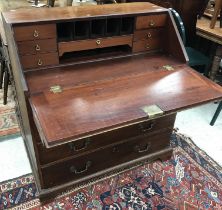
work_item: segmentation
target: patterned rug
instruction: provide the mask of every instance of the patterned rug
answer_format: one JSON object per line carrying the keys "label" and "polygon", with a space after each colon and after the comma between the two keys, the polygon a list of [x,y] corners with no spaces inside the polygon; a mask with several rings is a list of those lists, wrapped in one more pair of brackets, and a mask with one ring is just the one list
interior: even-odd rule
{"label": "patterned rug", "polygon": [[172,133],[171,144],[174,148],[173,156],[170,160],[163,162],[156,162],[139,166],[124,172],[95,182],[63,193],[62,195],[58,196],[51,202],[43,205],[39,201],[33,176],[31,174],[2,183],[0,183],[0,209],[68,209],[74,209],[113,210],[159,210],[163,209],[194,210],[196,209],[201,210],[209,209],[216,210],[222,209],[222,169],[203,152],[192,143],[191,139],[180,134]]}
{"label": "patterned rug", "polygon": [[7,103],[7,105],[3,105],[3,92],[1,88],[0,91],[0,138],[6,135],[9,135],[14,134],[19,132],[19,129],[15,113],[15,108],[14,110],[15,104],[15,102],[14,102],[11,89],[9,88]]}

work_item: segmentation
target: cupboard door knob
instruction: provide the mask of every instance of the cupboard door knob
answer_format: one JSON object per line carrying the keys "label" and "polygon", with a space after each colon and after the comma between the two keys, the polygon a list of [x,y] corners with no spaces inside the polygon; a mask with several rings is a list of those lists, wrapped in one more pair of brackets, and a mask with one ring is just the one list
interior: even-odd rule
{"label": "cupboard door knob", "polygon": [[39,65],[37,66],[41,66],[43,63],[41,59],[39,59],[37,64]]}
{"label": "cupboard door knob", "polygon": [[152,36],[150,32],[147,34],[147,38],[151,38]]}
{"label": "cupboard door knob", "polygon": [[76,152],[83,150],[85,150],[88,146],[90,143],[90,139],[89,138],[87,139],[86,140],[83,144],[83,146],[77,147],[74,143],[70,143],[69,145],[70,149]]}
{"label": "cupboard door knob", "polygon": [[39,35],[38,31],[36,30],[35,30],[33,35],[34,37],[38,37]]}
{"label": "cupboard door knob", "polygon": [[41,49],[39,45],[37,44],[35,48],[37,50],[35,51],[40,51]]}
{"label": "cupboard door knob", "polygon": [[146,148],[141,148],[141,146],[140,145],[136,145],[135,147],[135,151],[139,153],[147,152],[150,148],[151,147],[151,143],[149,142],[148,142],[145,147]]}
{"label": "cupboard door knob", "polygon": [[96,44],[99,45],[101,44],[101,40],[96,40]]}
{"label": "cupboard door knob", "polygon": [[87,161],[85,165],[84,169],[80,170],[82,169],[78,169],[74,166],[71,166],[70,168],[70,172],[76,174],[81,174],[87,171],[92,164],[92,162],[91,161]]}
{"label": "cupboard door knob", "polygon": [[154,25],[155,27],[155,23],[152,19],[149,23],[149,26],[153,27]]}
{"label": "cupboard door knob", "polygon": [[149,49],[150,48],[149,44],[146,44],[146,49]]}

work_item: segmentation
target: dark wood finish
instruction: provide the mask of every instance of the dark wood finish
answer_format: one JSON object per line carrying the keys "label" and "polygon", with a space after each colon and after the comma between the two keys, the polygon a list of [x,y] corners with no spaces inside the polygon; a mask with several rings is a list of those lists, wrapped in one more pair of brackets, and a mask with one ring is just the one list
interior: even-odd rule
{"label": "dark wood finish", "polygon": [[158,39],[162,40],[161,37],[162,36],[163,36],[165,35],[163,34],[167,32],[163,29],[157,28],[159,29],[152,29],[138,30],[134,32],[134,41],[141,40],[148,40],[148,41],[152,39]]}
{"label": "dark wood finish", "polygon": [[[130,4],[118,4],[96,5],[92,5],[81,7],[76,7],[54,8],[50,8],[50,14],[48,8],[39,8],[38,11],[33,13],[31,9],[25,9],[17,10],[13,12],[3,12],[4,18],[6,22],[12,24],[16,24],[20,23],[22,24],[26,23],[45,22],[60,20],[59,21],[78,19],[77,20],[81,19],[92,18],[100,16],[100,17],[105,16],[114,16],[131,15],[146,14],[152,12],[158,12],[156,13],[166,12],[167,10],[161,7],[148,3],[137,2]],[[41,16],[39,15],[41,12]]]}
{"label": "dark wood finish", "polygon": [[131,35],[124,35],[126,36],[121,36],[105,38],[92,39],[79,41],[63,42],[58,43],[59,56],[61,56],[65,53],[67,52],[71,52],[85,50],[100,48],[111,47],[111,46],[126,45],[132,46],[132,42],[133,36]]}
{"label": "dark wood finish", "polygon": [[165,14],[161,14],[163,15],[155,15],[141,16],[137,17],[136,26],[136,28],[137,30],[142,29],[157,27],[161,27],[165,25],[167,20],[167,15]]}
{"label": "dark wood finish", "polygon": [[153,38],[148,40],[143,40],[137,41],[133,43],[133,51],[134,53],[139,52],[147,51],[152,50],[161,50],[163,45],[161,44],[162,40],[157,38]]}
{"label": "dark wood finish", "polygon": [[46,24],[42,25],[33,25],[21,26],[17,26],[13,28],[14,32],[15,40],[18,41],[36,40],[40,39],[55,38],[56,36],[56,25],[54,24]]}
{"label": "dark wood finish", "polygon": [[[41,199],[46,198],[74,184],[78,184],[108,173],[113,173],[113,170],[122,170],[136,165],[142,162],[169,157],[172,150],[168,146],[176,112],[197,105],[213,100],[222,98],[222,91],[220,87],[200,75],[187,66],[187,56],[169,10],[147,3],[127,4],[61,8],[44,9],[39,9],[40,17],[31,10],[25,10],[2,14],[8,41],[10,55],[12,62],[12,69],[18,96],[18,116],[22,129]],[[141,48],[139,53],[134,53],[137,45],[148,42],[155,43],[159,42],[157,50],[148,50]],[[144,110],[144,106],[157,105],[162,111],[161,116],[152,114]],[[43,42],[45,50],[36,54],[32,47]],[[90,44],[99,39],[108,43],[99,48]],[[58,46],[69,46],[62,52],[59,57],[57,50]],[[56,39],[56,45],[44,41]],[[147,32],[151,32],[151,37],[144,37]],[[81,47],[75,48],[77,43],[82,43]],[[36,30],[39,36],[33,36]],[[18,54],[18,49],[22,50],[22,54]],[[58,92],[51,91],[57,87]],[[158,29],[164,33],[157,32]],[[150,19],[152,24],[150,29]]]}
{"label": "dark wood finish", "polygon": [[54,52],[56,53],[47,53],[35,55],[27,55],[21,56],[21,63],[25,71],[26,68],[27,69],[34,68],[38,68],[46,66],[55,65],[59,64],[58,55],[58,53]]}
{"label": "dark wood finish", "polygon": [[78,156],[86,152],[93,151],[97,150],[109,145],[118,143],[118,142],[129,139],[129,138],[143,135],[145,136],[155,132],[159,132],[159,130],[167,128],[172,129],[175,119],[176,114],[172,114],[174,115],[167,116],[157,119],[150,120],[146,120],[137,124],[132,125],[100,134],[98,135],[83,139],[59,146],[59,147],[46,148],[42,143],[38,143],[40,158],[40,164],[43,165],[60,160],[61,159],[66,159],[70,157]]}
{"label": "dark wood finish", "polygon": [[[151,59],[140,60],[143,70],[140,74],[134,75],[125,75],[115,80],[111,79],[94,83],[68,88],[63,87],[63,92],[58,94],[54,94],[48,90],[36,95],[31,96],[30,101],[34,114],[39,118],[35,118],[39,131],[42,135],[42,139],[49,145],[73,140],[120,127],[143,120],[148,116],[141,109],[144,105],[157,104],[166,113],[183,109],[199,103],[205,101],[209,100],[209,95],[213,98],[220,98],[222,92],[220,86],[213,85],[206,79],[193,72],[189,67],[185,66],[181,72],[181,66],[175,66],[175,71],[167,71],[163,69],[154,73],[149,71],[144,67],[150,65]],[[139,69],[139,65],[135,65],[131,62],[130,68]],[[113,68],[108,66],[104,71]],[[180,91],[175,91],[176,86]],[[153,86],[156,82],[159,86]],[[107,102],[110,106],[106,106]],[[58,114],[54,115],[55,111]],[[183,84],[179,81],[182,80]],[[210,90],[209,85],[212,87]],[[159,84],[157,81],[161,81]],[[180,80],[177,79],[179,76]]]}
{"label": "dark wood finish", "polygon": [[145,155],[145,154],[149,154],[155,151],[159,151],[165,148],[170,144],[168,140],[170,136],[172,131],[166,131],[153,136],[137,138],[131,141],[110,147],[107,148],[100,151],[93,152],[89,154],[60,163],[47,167],[42,168],[42,171],[44,183],[44,187],[47,188],[67,182],[71,180],[75,180],[104,169],[109,168],[117,164],[119,164],[133,160]]}
{"label": "dark wood finish", "polygon": [[[28,87],[30,91],[34,94],[44,91],[49,91],[50,87],[56,84],[62,86],[60,87],[68,89],[76,86],[80,86],[80,88],[82,84],[90,84],[94,82],[99,82],[105,80],[114,80],[124,76],[133,76],[138,74],[142,74],[144,71],[147,72],[153,73],[160,69],[165,65],[176,66],[181,67],[181,62],[177,60],[174,56],[169,56],[162,54],[144,54],[142,55],[132,56],[128,57],[124,57],[120,59],[111,59],[99,62],[82,63],[81,65],[67,66],[56,68],[49,69],[48,68],[46,72],[45,69],[37,71],[26,72],[26,78]],[[136,70],[131,67],[136,65]],[[146,64],[148,68],[144,68]]]}
{"label": "dark wood finish", "polygon": [[126,0],[126,2],[150,2],[157,5],[167,8],[172,8],[176,10],[180,15],[181,16],[185,26],[186,30],[187,43],[188,45],[192,44],[193,41],[194,43],[195,37],[196,27],[197,17],[201,17],[207,5],[209,0],[192,0],[194,1],[186,0]]}
{"label": "dark wood finish", "polygon": [[32,54],[37,54],[51,52],[56,52],[57,50],[57,42],[55,38],[53,39],[47,39],[31,41],[27,41],[17,42],[19,54],[23,55]]}

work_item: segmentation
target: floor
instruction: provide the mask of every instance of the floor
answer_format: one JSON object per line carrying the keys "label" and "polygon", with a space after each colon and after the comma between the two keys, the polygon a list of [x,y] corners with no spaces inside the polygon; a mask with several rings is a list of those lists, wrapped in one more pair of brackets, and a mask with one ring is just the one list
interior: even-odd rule
{"label": "floor", "polygon": [[[204,105],[178,113],[176,121],[175,127],[179,128],[180,132],[189,136],[194,140],[195,144],[205,151],[209,155],[217,162],[222,166],[222,112],[219,116],[214,126],[210,126],[209,123],[218,105],[213,103]],[[8,180],[31,172],[30,166],[22,138],[17,136],[10,139],[0,138],[0,176],[0,181]]]}

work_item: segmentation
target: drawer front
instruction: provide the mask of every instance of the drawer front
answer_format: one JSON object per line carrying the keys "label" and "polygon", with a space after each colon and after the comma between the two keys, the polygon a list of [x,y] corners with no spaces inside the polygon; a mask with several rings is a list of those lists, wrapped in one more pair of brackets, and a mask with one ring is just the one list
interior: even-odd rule
{"label": "drawer front", "polygon": [[159,28],[160,29],[153,29],[139,30],[134,32],[134,41],[144,40],[159,39],[161,38],[161,34],[163,37],[164,30]]}
{"label": "drawer front", "polygon": [[161,150],[168,147],[170,140],[171,130],[170,130],[148,137],[136,138],[133,140],[95,152],[76,158],[63,162],[46,167],[41,169],[43,180],[44,188],[52,187],[70,181],[78,180],[78,179],[117,165],[120,164],[125,163],[138,158]]}
{"label": "drawer front", "polygon": [[46,53],[44,54],[34,55],[30,55],[22,56],[20,57],[21,63],[24,69],[38,68],[46,66],[55,65],[59,64],[58,55],[58,53]]}
{"label": "drawer front", "polygon": [[146,40],[142,40],[134,42],[133,45],[133,52],[135,52],[133,53],[146,51],[153,50],[161,49],[161,39],[156,38],[154,39]]}
{"label": "drawer front", "polygon": [[165,26],[167,19],[167,14],[163,14],[159,15],[155,15],[141,16],[137,17],[136,24],[136,29],[143,29],[157,27],[161,27]]}
{"label": "drawer front", "polygon": [[45,25],[40,25],[22,26],[16,26],[13,28],[14,32],[14,36],[16,41],[21,41],[34,40],[41,39],[56,38],[56,25],[54,24],[43,24]]}
{"label": "drawer front", "polygon": [[32,54],[36,54],[50,52],[56,52],[57,50],[57,46],[56,39],[44,39],[46,40],[41,40],[27,41],[17,42],[17,43],[19,54],[23,55]]}
{"label": "drawer front", "polygon": [[85,50],[100,48],[108,47],[112,46],[127,45],[132,46],[133,36],[131,35],[124,35],[126,36],[122,36],[107,38],[101,38],[88,40],[78,41],[66,42],[62,42],[58,44],[59,52],[59,56],[61,56],[66,52],[71,52]]}
{"label": "drawer front", "polygon": [[60,146],[47,149],[40,143],[38,143],[38,149],[39,153],[40,163],[42,165],[52,162],[55,162],[62,159],[69,157],[73,157],[90,151],[97,150],[103,147],[113,144],[117,144],[122,141],[129,138],[142,135],[142,136],[149,135],[153,132],[166,128],[172,129],[174,125],[175,118],[175,114],[167,116],[161,118],[144,122],[119,129],[100,134],[95,136],[66,144]]}

